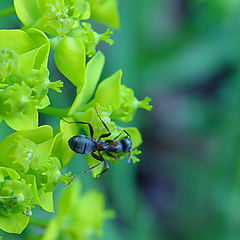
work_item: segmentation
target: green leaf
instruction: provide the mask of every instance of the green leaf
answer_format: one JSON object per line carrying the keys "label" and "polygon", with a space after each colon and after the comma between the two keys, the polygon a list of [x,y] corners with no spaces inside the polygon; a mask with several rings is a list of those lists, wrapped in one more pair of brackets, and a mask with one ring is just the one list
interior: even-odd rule
{"label": "green leaf", "polygon": [[51,138],[46,141],[42,143],[38,144],[38,148],[40,153],[39,160],[40,166],[39,164],[38,168],[44,167],[44,166],[47,162],[49,156],[50,156],[53,146],[54,142],[55,142],[55,138]]}
{"label": "green leaf", "polygon": [[17,133],[13,133],[11,136],[15,137],[14,136],[13,134],[19,135],[18,134],[23,136],[36,143],[37,144],[41,143],[53,137],[53,131],[51,127],[52,126],[47,125],[43,125],[36,128],[29,130],[22,131]]}
{"label": "green leaf", "polygon": [[20,178],[20,175],[13,169],[4,167],[0,167],[0,182],[2,183],[4,181],[4,177],[7,176],[9,176],[12,180],[16,180]]}
{"label": "green leaf", "polygon": [[53,198],[52,193],[53,192],[45,192],[44,188],[40,188],[38,192],[39,193],[39,197],[41,202],[41,207],[46,211],[50,212],[54,212]]}
{"label": "green leaf", "polygon": [[29,0],[14,0],[14,4],[17,16],[23,24],[29,26],[39,18],[41,17],[42,12],[38,0],[31,0],[31,4],[29,4]]}
{"label": "green leaf", "polygon": [[88,102],[92,96],[95,90],[97,84],[100,78],[104,64],[105,60],[104,56],[99,50],[96,55],[88,62],[86,69],[86,78],[85,83],[82,89],[82,90],[78,88],[78,93],[75,99],[69,112],[70,116],[73,113],[80,107]]}
{"label": "green leaf", "polygon": [[101,82],[98,86],[95,94],[94,101],[95,103],[99,103],[100,105],[104,107],[108,107],[111,106],[113,110],[119,108],[120,104],[120,88],[122,72],[123,71],[119,70],[111,76]]}
{"label": "green leaf", "polygon": [[36,56],[39,50],[40,49],[36,48],[26,52],[19,55],[18,58],[17,74],[18,74],[24,78],[29,76],[31,74],[34,64]]}
{"label": "green leaf", "polygon": [[115,28],[119,28],[120,27],[119,16],[117,8],[117,1],[115,0],[111,0],[99,1],[89,0],[91,4],[91,17],[96,20],[107,25]]}
{"label": "green leaf", "polygon": [[41,201],[39,197],[38,192],[36,181],[36,177],[34,175],[26,174],[25,176],[24,174],[24,179],[25,179],[27,184],[31,184],[31,187],[33,195],[33,201],[40,206],[41,206]]}
{"label": "green leaf", "polygon": [[26,31],[31,38],[35,41],[34,43],[36,44],[36,48],[39,48],[38,54],[37,54],[34,66],[35,69],[42,69],[43,66],[47,68],[48,57],[50,48],[50,43],[48,38],[42,31],[35,28],[29,28],[31,29],[27,29]]}
{"label": "green leaf", "polygon": [[38,126],[38,113],[36,109],[32,109],[32,111],[28,111],[27,113],[20,112],[13,115],[10,115],[6,118],[4,118],[5,122],[12,128],[17,131],[23,130],[30,129],[34,128]]}
{"label": "green leaf", "polygon": [[83,87],[85,80],[85,48],[81,40],[82,39],[67,37],[66,38],[59,40],[54,49],[54,56],[56,64],[60,72],[66,77],[76,86],[80,89]]}
{"label": "green leaf", "polygon": [[[34,45],[33,41],[26,32],[25,32],[21,30],[0,30],[0,46],[3,48],[8,48],[13,49],[17,52],[16,53],[20,54],[30,50]],[[16,39],[18,39],[18,44],[16,44]]]}
{"label": "green leaf", "polygon": [[47,95],[41,100],[41,101],[39,105],[37,105],[38,110],[39,109],[42,109],[48,106],[49,104],[50,106],[50,101]]}
{"label": "green leaf", "polygon": [[86,69],[86,81],[84,87],[82,91],[83,91],[82,103],[80,104],[85,104],[89,101],[92,96],[94,92],[101,75],[105,60],[105,58],[103,54],[99,51],[98,51],[96,55],[88,62]]}
{"label": "green leaf", "polygon": [[10,233],[16,233],[20,234],[26,227],[27,226],[29,221],[29,217],[24,214],[21,212],[14,214],[9,215],[11,216],[6,216],[0,215],[0,228],[4,231]]}
{"label": "green leaf", "polygon": [[[68,145],[68,141],[72,136],[77,135],[79,131],[79,127],[76,124],[72,123],[68,123],[62,120],[60,122],[60,127],[62,134],[63,132],[62,141],[62,167],[64,167],[72,158],[74,154],[74,152],[70,149]],[[63,118],[66,120],[70,122],[71,122],[75,121],[71,118]]]}

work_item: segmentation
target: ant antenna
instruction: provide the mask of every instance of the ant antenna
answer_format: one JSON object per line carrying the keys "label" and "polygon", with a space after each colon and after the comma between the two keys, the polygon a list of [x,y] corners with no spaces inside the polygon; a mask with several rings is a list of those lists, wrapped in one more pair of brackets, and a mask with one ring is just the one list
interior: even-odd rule
{"label": "ant antenna", "polygon": [[131,149],[129,155],[127,162],[130,163],[133,153],[133,149]]}
{"label": "ant antenna", "polygon": [[91,171],[104,163],[104,161],[103,161],[98,164],[86,170],[82,173],[76,176],[72,179],[65,185],[63,186],[65,187],[69,186],[75,179],[81,176],[86,173],[87,173]]}

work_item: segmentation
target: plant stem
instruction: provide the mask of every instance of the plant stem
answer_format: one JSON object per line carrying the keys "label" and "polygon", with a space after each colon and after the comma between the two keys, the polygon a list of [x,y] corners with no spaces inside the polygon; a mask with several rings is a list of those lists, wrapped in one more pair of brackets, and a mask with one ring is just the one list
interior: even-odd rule
{"label": "plant stem", "polygon": [[6,16],[14,13],[15,12],[15,8],[12,6],[9,7],[0,11],[0,18],[2,18]]}
{"label": "plant stem", "polygon": [[29,223],[31,224],[39,227],[46,228],[49,222],[49,220],[45,219],[47,220],[43,219],[41,219],[33,217],[30,217]]}
{"label": "plant stem", "polygon": [[43,114],[54,116],[62,118],[67,116],[69,109],[63,109],[51,107],[47,107],[43,109],[39,109],[38,111]]}

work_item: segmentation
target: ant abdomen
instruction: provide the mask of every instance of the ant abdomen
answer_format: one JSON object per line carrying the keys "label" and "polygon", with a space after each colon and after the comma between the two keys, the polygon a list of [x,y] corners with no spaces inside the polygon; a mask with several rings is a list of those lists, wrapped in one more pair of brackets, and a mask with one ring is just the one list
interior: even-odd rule
{"label": "ant abdomen", "polygon": [[94,150],[95,144],[93,140],[92,139],[85,135],[77,135],[72,137],[68,140],[69,147],[74,151],[74,152],[82,154],[88,154],[93,152]]}

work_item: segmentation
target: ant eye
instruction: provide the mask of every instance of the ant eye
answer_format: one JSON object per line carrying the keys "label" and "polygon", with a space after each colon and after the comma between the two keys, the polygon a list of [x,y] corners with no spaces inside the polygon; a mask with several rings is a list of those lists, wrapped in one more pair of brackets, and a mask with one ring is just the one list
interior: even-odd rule
{"label": "ant eye", "polygon": [[132,142],[129,138],[125,137],[123,138],[122,138],[120,142],[121,142],[123,150],[122,151],[126,153],[126,152],[130,152],[130,150],[132,147]]}

